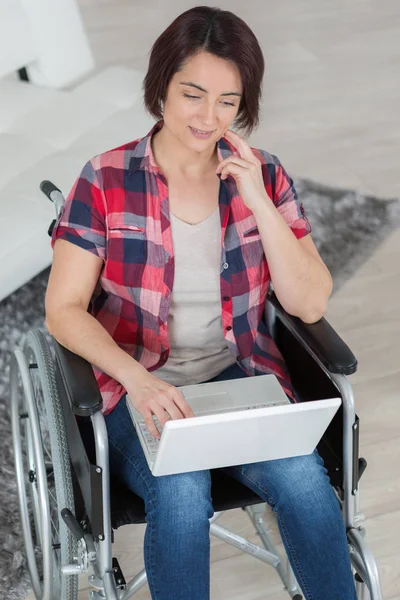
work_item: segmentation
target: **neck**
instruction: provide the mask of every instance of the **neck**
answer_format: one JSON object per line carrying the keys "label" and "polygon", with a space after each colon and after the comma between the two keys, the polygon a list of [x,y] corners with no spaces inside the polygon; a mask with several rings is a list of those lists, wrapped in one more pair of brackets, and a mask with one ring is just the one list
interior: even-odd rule
{"label": "neck", "polygon": [[171,173],[189,178],[198,179],[210,174],[210,171],[215,170],[218,163],[217,145],[208,148],[201,152],[188,149],[164,124],[161,129],[155,134],[153,134],[151,142],[154,158],[157,165],[163,173]]}

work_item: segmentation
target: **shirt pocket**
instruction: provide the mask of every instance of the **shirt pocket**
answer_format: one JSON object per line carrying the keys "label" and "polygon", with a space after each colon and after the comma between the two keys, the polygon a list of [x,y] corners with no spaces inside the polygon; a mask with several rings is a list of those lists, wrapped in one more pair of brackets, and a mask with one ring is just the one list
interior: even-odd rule
{"label": "shirt pocket", "polygon": [[125,222],[126,215],[121,214],[115,215],[109,215],[107,231],[107,262],[105,275],[110,281],[119,286],[130,288],[140,288],[142,281],[144,268],[147,262],[147,252],[148,242],[146,232],[146,228],[138,224]]}
{"label": "shirt pocket", "polygon": [[259,231],[257,226],[254,226],[249,229],[244,231],[243,234],[243,238],[247,240],[249,239],[254,240],[258,238],[259,239],[261,239]]}
{"label": "shirt pocket", "polygon": [[257,226],[254,226],[249,229],[244,231],[240,236],[240,240],[242,256],[246,267],[252,267],[253,271],[257,270],[253,268],[259,267],[258,274],[257,272],[258,278],[261,278],[261,267],[265,257],[260,234]]}
{"label": "shirt pocket", "polygon": [[114,224],[108,228],[108,258],[112,261],[131,265],[136,264],[145,264],[147,255],[147,238],[145,228],[134,225],[127,225],[127,224],[116,226]]}
{"label": "shirt pocket", "polygon": [[[127,217],[122,214],[118,214],[109,219],[108,226],[108,255],[107,276],[114,282],[119,285],[137,289],[129,291],[130,295],[139,293],[144,284],[145,269],[149,270],[145,279],[147,290],[151,284],[152,289],[160,290],[165,266],[165,251],[162,245],[154,243],[145,227],[140,223],[124,222]],[[132,219],[132,214],[127,216]]]}
{"label": "shirt pocket", "polygon": [[246,275],[247,285],[249,289],[249,308],[258,304],[265,302],[266,295],[269,283],[269,271],[261,238],[257,225],[253,225],[252,227],[242,232],[240,236],[242,261],[246,268]]}

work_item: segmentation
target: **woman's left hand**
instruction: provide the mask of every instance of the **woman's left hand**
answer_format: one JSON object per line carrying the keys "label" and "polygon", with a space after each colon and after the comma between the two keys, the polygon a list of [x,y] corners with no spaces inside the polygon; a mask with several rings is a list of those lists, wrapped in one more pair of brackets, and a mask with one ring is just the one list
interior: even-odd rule
{"label": "woman's left hand", "polygon": [[261,166],[261,162],[253,153],[246,141],[236,133],[228,129],[224,135],[233,146],[238,150],[240,157],[234,156],[233,155],[220,162],[215,173],[221,172],[221,179],[225,179],[229,173],[235,180],[239,193],[245,204],[251,210],[253,210],[263,203],[270,200],[265,189]]}

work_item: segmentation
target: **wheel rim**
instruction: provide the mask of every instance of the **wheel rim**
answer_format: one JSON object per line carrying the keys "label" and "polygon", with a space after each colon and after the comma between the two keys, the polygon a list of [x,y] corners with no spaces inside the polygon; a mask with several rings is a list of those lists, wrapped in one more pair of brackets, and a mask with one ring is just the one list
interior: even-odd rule
{"label": "wheel rim", "polygon": [[[61,568],[62,564],[61,557],[59,527],[58,507],[51,450],[50,435],[48,427],[46,411],[44,403],[43,389],[38,369],[31,368],[30,372],[35,399],[35,403],[42,444],[44,464],[46,476],[47,490],[49,506],[49,513],[51,537],[51,542],[52,570],[51,574],[52,586],[52,593],[55,598],[61,598]],[[26,355],[30,365],[34,365],[35,357],[30,348]]]}
{"label": "wheel rim", "polygon": [[[43,588],[36,560],[35,543],[33,539],[26,487],[26,465],[32,465],[32,458],[28,455],[34,453],[32,441],[26,449],[26,458],[24,462],[24,454],[22,445],[23,435],[30,426],[26,420],[30,418],[24,392],[29,383],[29,376],[27,379],[25,360],[21,350],[16,350],[12,357],[10,367],[11,399],[11,418],[13,437],[14,459],[17,483],[18,498],[22,531],[25,547],[28,569],[35,597],[39,599],[43,597]],[[40,533],[36,536],[41,538],[42,534],[40,510],[34,518],[35,525]],[[18,373],[24,374],[22,385],[24,391],[20,394]],[[35,502],[32,500],[32,510],[35,511]],[[23,420],[24,426],[20,427]]]}
{"label": "wheel rim", "polygon": [[[51,600],[54,576],[58,571],[54,569],[55,563],[52,546],[52,535],[51,516],[46,467],[40,423],[44,421],[36,409],[35,396],[36,391],[32,383],[31,374],[24,355],[18,348],[14,353],[14,358],[10,367],[11,387],[11,407],[15,464],[18,486],[19,505],[29,573],[36,598],[43,600]],[[32,533],[26,489],[28,474],[24,463],[27,464],[31,477],[29,494],[32,499],[32,508],[35,533],[35,542]],[[21,401],[19,397],[18,372],[21,377],[23,391]],[[26,462],[23,457],[22,439],[25,443]],[[38,568],[38,560],[42,565],[42,573]],[[20,419],[25,423],[21,432]]]}
{"label": "wheel rim", "polygon": [[22,419],[22,424],[24,431],[24,439],[26,443],[26,469],[24,470],[25,476],[28,475],[27,487],[28,489],[31,502],[31,507],[33,515],[35,534],[33,540],[36,546],[41,546],[42,541],[41,536],[40,509],[38,490],[36,483],[36,468],[34,458],[34,452],[31,428],[26,408],[24,412],[27,416]]}
{"label": "wheel rim", "polygon": [[[11,415],[15,464],[19,505],[28,566],[35,595],[38,600],[78,600],[78,575],[63,575],[62,565],[75,564],[78,551],[77,542],[61,517],[61,509],[65,507],[75,513],[75,501],[67,432],[57,372],[57,366],[51,348],[42,331],[38,329],[28,332],[22,348],[14,351],[10,371],[11,395]],[[27,488],[31,500],[33,519],[29,519]],[[25,457],[23,457],[21,438],[24,445]],[[43,566],[41,579],[38,567]],[[27,434],[21,437],[21,428]],[[24,483],[30,477],[29,484]],[[41,561],[37,560],[36,551]]]}

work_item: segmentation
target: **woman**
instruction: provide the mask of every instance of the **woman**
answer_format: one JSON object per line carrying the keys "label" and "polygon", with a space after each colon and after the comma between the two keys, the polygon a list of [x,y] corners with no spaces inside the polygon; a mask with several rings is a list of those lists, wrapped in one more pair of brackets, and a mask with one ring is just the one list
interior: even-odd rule
{"label": "woman", "polygon": [[[332,288],[331,278],[310,237],[311,228],[290,179],[277,157],[249,146],[243,137],[229,129],[232,124],[250,133],[257,124],[264,64],[261,48],[248,26],[231,12],[202,6],[184,12],[162,33],[153,46],[144,86],[144,106],[158,120],[148,135],[89,160],[70,193],[52,234],[54,258],[46,296],[46,320],[49,331],[65,346],[91,362],[100,388],[109,438],[111,467],[145,503],[147,524],[144,551],[149,587],[154,600],[208,600],[210,593],[209,519],[213,516],[209,470],[159,477],[151,475],[125,403],[129,400],[139,410],[153,436],[160,437],[153,420],[155,415],[163,426],[167,420],[193,416],[192,410],[175,386],[186,384],[274,373],[291,399],[295,397],[286,366],[261,317],[270,281],[285,310],[311,324],[323,316]],[[303,594],[307,600],[353,600],[355,595],[343,519],[322,460],[316,452],[309,456],[235,466],[224,469],[263,498],[277,514],[283,541]]]}

